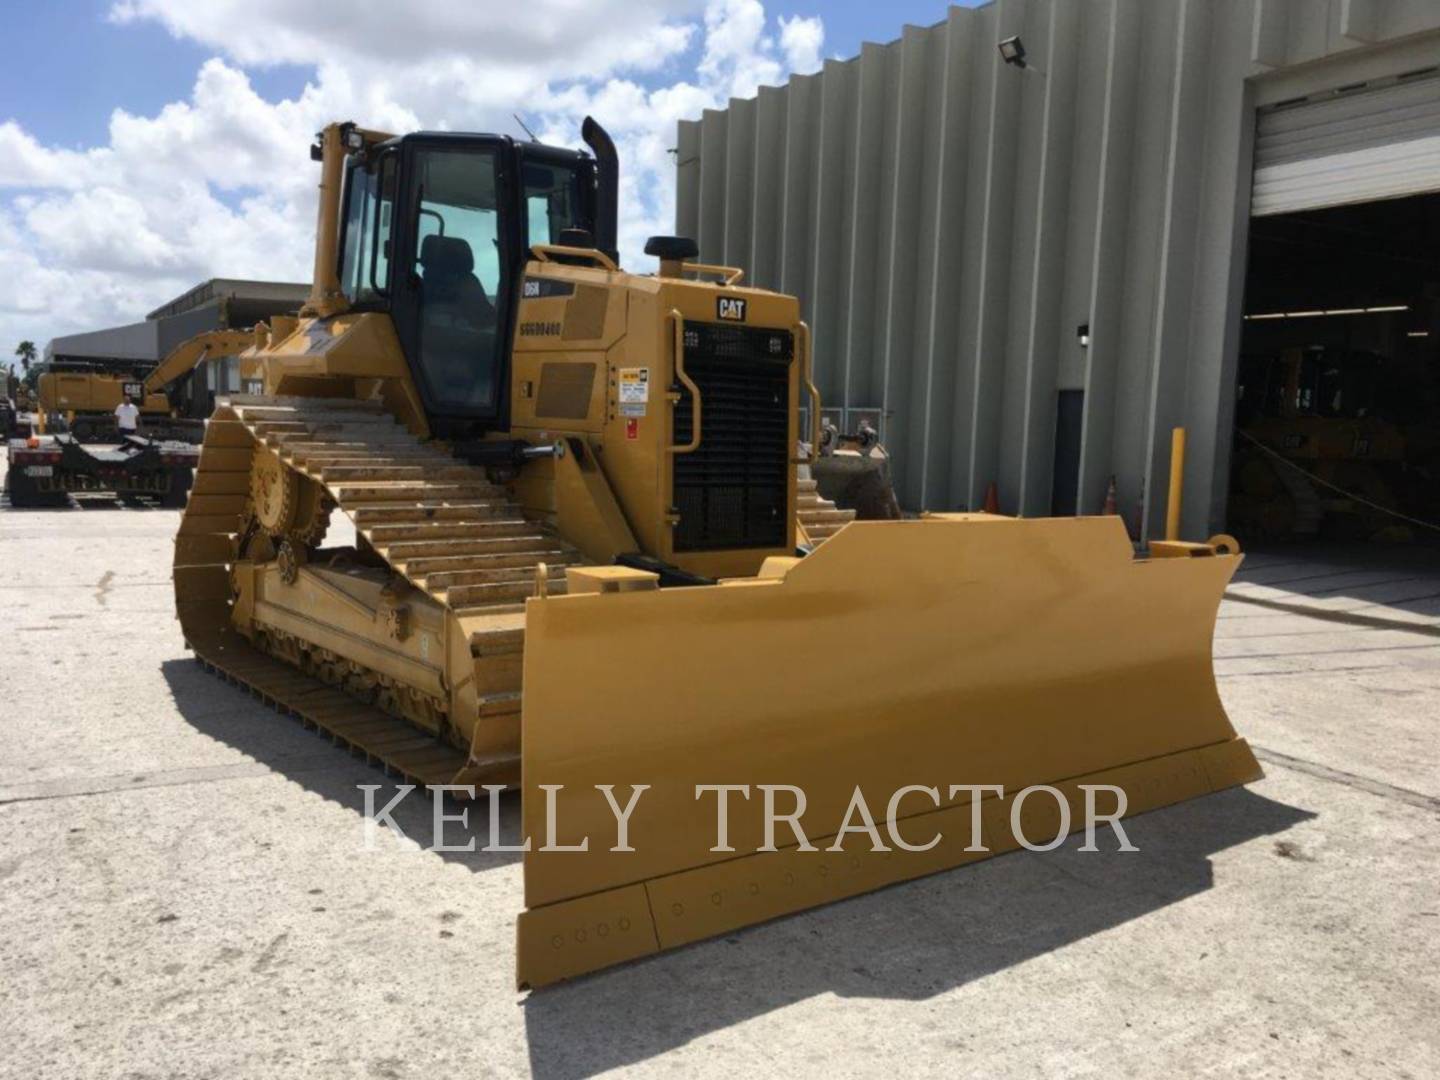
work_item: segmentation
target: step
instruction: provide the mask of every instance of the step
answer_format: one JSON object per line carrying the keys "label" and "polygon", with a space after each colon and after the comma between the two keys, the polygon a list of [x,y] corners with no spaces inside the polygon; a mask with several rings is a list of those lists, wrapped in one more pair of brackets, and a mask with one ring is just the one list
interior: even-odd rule
{"label": "step", "polygon": [[333,467],[367,466],[372,467],[407,467],[434,468],[457,467],[458,463],[452,458],[440,456],[425,450],[399,451],[386,453],[378,452],[351,451],[338,453],[323,452],[312,454],[291,454],[294,464],[311,472],[322,472]]}
{"label": "step", "polygon": [[410,480],[394,481],[353,481],[333,483],[329,486],[346,510],[364,505],[392,505],[396,503],[441,499],[478,499],[504,495],[504,490],[484,479],[452,482],[435,482]]}
{"label": "step", "polygon": [[241,395],[223,395],[237,408],[246,412],[258,411],[321,414],[349,412],[367,415],[390,415],[382,402],[347,398],[328,398],[292,395],[266,395],[262,397],[248,397]]}
{"label": "step", "polygon": [[434,448],[417,443],[413,440],[397,440],[382,442],[374,442],[366,440],[346,440],[329,443],[313,440],[299,440],[279,441],[278,449],[283,453],[296,457],[315,458],[320,457],[346,459],[362,456],[385,457],[422,456],[428,459],[457,463],[454,458]]}
{"label": "step", "polygon": [[554,550],[555,538],[535,532],[517,535],[476,539],[448,539],[400,541],[387,545],[385,549],[387,560],[400,567],[408,567],[410,559],[512,553],[546,552]]}
{"label": "step", "polygon": [[522,693],[518,690],[481,694],[478,698],[479,706],[478,711],[481,719],[518,714],[522,711]]}
{"label": "step", "polygon": [[363,526],[383,524],[422,523],[433,521],[463,520],[482,516],[500,510],[513,509],[512,505],[500,499],[487,501],[446,502],[431,500],[406,504],[365,505],[357,506],[347,503],[346,510],[357,523]]}
{"label": "step", "polygon": [[847,523],[855,519],[857,513],[853,510],[843,510],[836,508],[807,511],[801,516],[808,530],[812,524],[842,524]]}
{"label": "step", "polygon": [[[532,574],[530,579],[524,581],[460,586],[442,591],[446,603],[453,608],[485,607],[494,604],[522,603],[536,594]],[[552,582],[549,587],[550,594],[563,594],[565,590],[563,582]]]}
{"label": "step", "polygon": [[[451,571],[426,574],[419,578],[427,591],[448,591],[464,586],[516,582],[534,582],[536,562],[523,566]],[[565,566],[543,560],[536,561],[545,561],[551,583],[565,580]],[[414,580],[418,577],[412,572],[408,575]]]}
{"label": "step", "polygon": [[461,465],[430,467],[412,465],[396,466],[379,466],[372,464],[358,465],[337,465],[321,469],[321,477],[327,484],[348,481],[391,481],[414,480],[418,481],[455,480],[465,480],[478,481],[477,471],[470,467]]}
{"label": "step", "polygon": [[512,616],[476,621],[476,627],[472,628],[470,636],[472,655],[479,658],[523,655],[525,633],[522,616],[518,625],[510,625],[515,621]]}
{"label": "step", "polygon": [[521,657],[526,649],[526,630],[523,625],[516,628],[506,628],[497,625],[497,628],[478,629],[469,635],[469,650],[476,659],[506,657]]}
{"label": "step", "polygon": [[522,518],[511,516],[499,516],[506,508],[502,508],[496,516],[488,518],[427,523],[385,524],[367,526],[363,529],[371,543],[378,548],[402,541],[425,541],[439,539],[453,539],[460,540],[517,535],[532,531],[534,526]]}
{"label": "step", "polygon": [[481,696],[509,692],[519,692],[523,685],[523,652],[476,657],[473,662],[473,677],[477,695]]}
{"label": "step", "polygon": [[291,421],[250,421],[258,434],[270,437],[304,435],[313,441],[354,441],[373,442],[383,440],[416,442],[415,436],[391,418],[378,417],[365,423],[345,422],[314,418]]}
{"label": "step", "polygon": [[330,451],[342,452],[353,451],[371,452],[378,448],[384,449],[425,447],[425,443],[420,443],[408,434],[391,436],[381,441],[365,439],[338,439],[328,440],[315,438],[308,433],[296,433],[292,432],[273,435],[267,441],[289,452],[307,452]]}
{"label": "step", "polygon": [[253,421],[246,417],[245,422],[252,430],[254,434],[263,438],[283,433],[300,434],[309,434],[312,430],[309,425],[302,421],[296,420],[271,420]]}
{"label": "step", "polygon": [[510,553],[422,558],[413,558],[405,564],[405,572],[409,577],[426,579],[435,574],[521,567],[532,567],[538,562],[562,566],[579,564],[580,556],[557,549]]}
{"label": "step", "polygon": [[806,525],[806,532],[812,540],[818,540],[825,539],[832,536],[843,528],[844,524],[821,524],[819,525]]}
{"label": "step", "polygon": [[465,606],[452,606],[452,612],[463,620],[503,616],[518,617],[523,618],[526,609],[524,601],[506,604],[479,605]]}
{"label": "step", "polygon": [[816,492],[818,489],[818,482],[812,478],[810,479],[797,479],[796,486],[797,492],[807,493]]}

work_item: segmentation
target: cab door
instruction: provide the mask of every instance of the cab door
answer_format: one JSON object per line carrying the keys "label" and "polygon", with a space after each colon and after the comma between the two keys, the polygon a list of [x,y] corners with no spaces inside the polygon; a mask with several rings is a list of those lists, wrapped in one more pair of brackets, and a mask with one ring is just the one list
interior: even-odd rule
{"label": "cab door", "polygon": [[504,421],[510,323],[522,225],[511,190],[513,147],[508,139],[464,136],[427,135],[402,139],[396,257],[390,269],[391,307],[396,329],[430,415],[477,421]]}

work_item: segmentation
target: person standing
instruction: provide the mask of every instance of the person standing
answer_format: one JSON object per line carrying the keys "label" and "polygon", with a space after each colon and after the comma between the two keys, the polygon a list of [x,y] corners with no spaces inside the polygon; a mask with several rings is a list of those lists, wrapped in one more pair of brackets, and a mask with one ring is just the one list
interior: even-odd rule
{"label": "person standing", "polygon": [[117,406],[115,413],[119,435],[122,440],[129,436],[138,435],[140,410],[133,403],[129,395],[125,395],[121,404]]}

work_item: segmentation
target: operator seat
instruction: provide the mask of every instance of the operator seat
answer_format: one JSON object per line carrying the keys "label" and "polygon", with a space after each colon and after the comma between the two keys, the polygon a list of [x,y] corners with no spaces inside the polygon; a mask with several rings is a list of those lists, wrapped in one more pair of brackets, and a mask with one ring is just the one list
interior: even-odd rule
{"label": "operator seat", "polygon": [[423,273],[424,307],[435,309],[475,325],[494,325],[495,311],[482,285],[474,273],[474,256],[469,243],[462,238],[430,235],[423,239],[419,260]]}
{"label": "operator seat", "polygon": [[435,392],[448,401],[481,404],[489,400],[493,391],[493,374],[497,312],[475,274],[472,246],[463,239],[435,234],[424,237],[418,261],[422,270],[420,294],[420,358]]}

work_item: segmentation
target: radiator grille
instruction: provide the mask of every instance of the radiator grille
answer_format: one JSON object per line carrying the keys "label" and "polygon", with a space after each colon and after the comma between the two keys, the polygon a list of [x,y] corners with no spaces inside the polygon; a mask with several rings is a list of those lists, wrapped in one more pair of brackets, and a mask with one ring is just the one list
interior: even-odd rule
{"label": "radiator grille", "polygon": [[[788,381],[794,338],[787,331],[686,322],[684,329],[686,371],[699,388],[702,400],[701,444],[693,453],[674,455],[674,503],[680,518],[673,537],[676,552],[785,546],[787,535],[787,498],[790,467]],[[683,388],[675,412],[675,439],[680,445],[689,441],[693,428],[693,400]]]}

